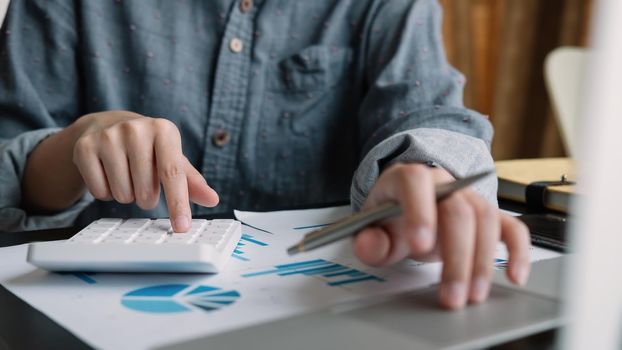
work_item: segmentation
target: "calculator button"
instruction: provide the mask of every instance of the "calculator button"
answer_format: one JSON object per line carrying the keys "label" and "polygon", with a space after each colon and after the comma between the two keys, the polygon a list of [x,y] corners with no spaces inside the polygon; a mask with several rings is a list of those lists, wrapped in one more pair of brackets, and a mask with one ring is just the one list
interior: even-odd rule
{"label": "calculator button", "polygon": [[197,233],[201,232],[201,229],[199,228],[192,228],[186,232],[172,232],[169,234],[174,235],[188,235],[192,236],[197,234]]}
{"label": "calculator button", "polygon": [[110,239],[117,239],[128,240],[134,236],[134,233],[129,233],[113,232],[105,237],[105,241],[106,241]]}
{"label": "calculator button", "polygon": [[167,231],[155,229],[150,227],[140,232],[141,235],[158,235],[166,234],[167,232]]}
{"label": "calculator button", "polygon": [[224,231],[216,228],[210,227],[209,227],[201,233],[201,236],[212,236],[216,235],[220,236],[224,234]]}
{"label": "calculator button", "polygon": [[204,244],[215,245],[220,241],[221,237],[215,236],[201,236],[203,237],[199,237],[193,242],[199,244]]}
{"label": "calculator button", "polygon": [[191,226],[194,227],[201,227],[207,224],[208,222],[207,220],[203,219],[193,219],[191,222]]}
{"label": "calculator button", "polygon": [[121,224],[122,220],[118,219],[112,220],[107,220],[101,219],[97,221],[90,224],[89,227],[106,228],[111,228],[116,227]]}
{"label": "calculator button", "polygon": [[138,243],[158,243],[164,239],[165,238],[165,234],[160,234],[159,236],[157,235],[141,235],[137,237],[133,240],[133,242]]}
{"label": "calculator button", "polygon": [[123,234],[131,235],[136,233],[138,231],[137,229],[123,228],[120,227],[116,229],[111,231],[112,233]]}
{"label": "calculator button", "polygon": [[119,226],[119,229],[129,229],[138,230],[150,224],[151,220],[147,219],[128,219]]}
{"label": "calculator button", "polygon": [[179,235],[171,235],[167,237],[163,243],[170,244],[189,244],[195,236]]}
{"label": "calculator button", "polygon": [[196,236],[195,235],[185,234],[168,234],[165,239],[165,242],[189,242],[193,240]]}
{"label": "calculator button", "polygon": [[70,239],[70,242],[81,242],[79,243],[86,242],[94,242],[99,238],[102,236],[98,235],[76,235]]}
{"label": "calculator button", "polygon": [[107,228],[88,227],[77,233],[80,234],[99,235],[101,235],[106,233],[111,229]]}
{"label": "calculator button", "polygon": [[169,219],[158,219],[154,221],[153,222],[153,223],[147,228],[152,229],[164,231],[172,231],[172,229],[171,224]]}
{"label": "calculator button", "polygon": [[205,225],[206,220],[202,219],[196,219],[191,221],[191,228],[186,232],[173,232],[173,234],[195,234],[201,231]]}
{"label": "calculator button", "polygon": [[123,221],[122,219],[114,218],[103,218],[93,222],[92,225],[95,224],[119,224]]}
{"label": "calculator button", "polygon": [[96,223],[119,223],[123,221],[122,219],[116,218],[102,218],[95,221],[93,222]]}
{"label": "calculator button", "polygon": [[113,243],[111,244],[125,243],[129,240],[128,239],[127,237],[114,236],[109,236],[105,238],[101,243],[106,244]]}

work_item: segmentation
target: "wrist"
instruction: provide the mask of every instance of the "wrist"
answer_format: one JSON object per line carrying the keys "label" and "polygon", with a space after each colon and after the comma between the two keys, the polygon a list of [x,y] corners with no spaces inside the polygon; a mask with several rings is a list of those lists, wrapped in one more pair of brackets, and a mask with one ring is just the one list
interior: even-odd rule
{"label": "wrist", "polygon": [[69,207],[83,195],[85,189],[83,181],[79,171],[73,162],[73,148],[77,140],[82,135],[82,127],[74,123],[42,140],[29,154],[25,167],[22,182],[22,205],[28,210],[32,210],[36,212],[55,212],[63,210]]}

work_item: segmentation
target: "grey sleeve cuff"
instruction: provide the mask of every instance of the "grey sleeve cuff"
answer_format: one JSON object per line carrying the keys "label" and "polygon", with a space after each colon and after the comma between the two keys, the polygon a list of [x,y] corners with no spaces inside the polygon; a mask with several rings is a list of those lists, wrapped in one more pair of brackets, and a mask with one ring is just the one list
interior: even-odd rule
{"label": "grey sleeve cuff", "polygon": [[[446,170],[456,178],[461,178],[483,170],[494,169],[494,162],[485,142],[480,139],[460,133],[442,129],[419,128],[405,131],[395,134],[373,147],[367,154],[360,164],[354,175],[351,188],[351,206],[357,211],[361,208],[370,190],[383,169],[394,163],[401,162],[424,162],[433,161]],[[497,205],[497,177],[490,176],[473,185],[473,189],[492,204]]]}
{"label": "grey sleeve cuff", "polygon": [[28,155],[45,138],[59,131],[59,128],[46,128],[23,133],[10,140],[0,140],[0,231],[19,231],[68,226],[72,225],[79,214],[94,198],[87,193],[78,202],[71,207],[61,212],[48,215],[32,215],[21,207],[21,182]]}

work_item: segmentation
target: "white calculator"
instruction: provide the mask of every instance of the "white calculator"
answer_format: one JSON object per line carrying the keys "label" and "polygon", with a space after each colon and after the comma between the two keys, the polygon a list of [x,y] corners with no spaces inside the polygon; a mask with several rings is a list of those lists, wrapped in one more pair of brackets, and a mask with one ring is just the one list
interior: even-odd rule
{"label": "white calculator", "polygon": [[218,273],[227,262],[241,237],[241,225],[238,221],[227,219],[217,219],[213,220],[193,219],[189,232],[181,233],[172,232],[170,219],[115,219],[105,218],[93,222],[68,240],[64,241],[38,242],[29,244],[27,261],[36,266],[51,271],[127,272],[159,272]]}

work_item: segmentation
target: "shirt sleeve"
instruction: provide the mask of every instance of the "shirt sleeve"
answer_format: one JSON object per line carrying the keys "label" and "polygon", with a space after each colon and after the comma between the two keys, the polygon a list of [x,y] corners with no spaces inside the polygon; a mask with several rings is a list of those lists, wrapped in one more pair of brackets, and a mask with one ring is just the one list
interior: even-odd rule
{"label": "shirt sleeve", "polygon": [[58,128],[45,128],[23,133],[10,140],[0,142],[0,231],[18,231],[70,226],[81,212],[93,199],[90,195],[86,194],[73,206],[61,212],[48,215],[33,215],[20,207],[21,199],[21,180],[28,155],[41,141],[59,130]]}
{"label": "shirt sleeve", "polygon": [[[0,231],[14,231],[38,229],[71,225],[84,207],[94,199],[87,194],[72,207],[60,212],[42,215],[26,211],[21,204],[21,182],[28,155],[42,140],[73,121],[79,113],[80,90],[78,86],[80,80],[76,70],[75,47],[77,43],[72,3],[40,0],[13,0],[10,4],[5,22],[0,30]],[[45,181],[45,174],[40,174],[41,181]]]}
{"label": "shirt sleeve", "polygon": [[[362,205],[369,191],[384,168],[396,162],[434,162],[448,171],[457,179],[481,170],[493,169],[494,165],[490,152],[493,131],[488,119],[476,112],[463,107],[463,94],[464,76],[448,64],[442,44],[441,31],[442,14],[440,7],[435,0],[398,1],[381,1],[367,22],[365,35],[366,41],[361,53],[365,58],[365,78],[369,87],[359,111],[360,137],[364,157],[354,175],[351,188],[351,204],[357,211]],[[497,181],[492,176],[476,184],[475,190],[490,202],[496,205]]]}

